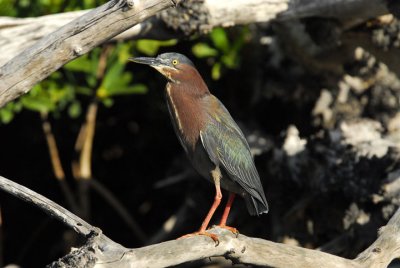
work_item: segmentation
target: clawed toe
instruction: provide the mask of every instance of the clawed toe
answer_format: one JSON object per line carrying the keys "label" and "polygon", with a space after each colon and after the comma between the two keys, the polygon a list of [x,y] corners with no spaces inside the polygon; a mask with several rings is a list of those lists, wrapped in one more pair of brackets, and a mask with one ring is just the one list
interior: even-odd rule
{"label": "clawed toe", "polygon": [[218,227],[226,229],[233,233],[237,238],[239,234],[239,232],[236,228],[224,225],[218,225]]}
{"label": "clawed toe", "polygon": [[199,231],[197,232],[196,232],[184,235],[176,239],[179,239],[177,240],[181,239],[195,236],[200,235],[202,235],[210,237],[216,244],[217,247],[219,244],[219,240],[217,235],[210,233],[209,233],[205,231]]}

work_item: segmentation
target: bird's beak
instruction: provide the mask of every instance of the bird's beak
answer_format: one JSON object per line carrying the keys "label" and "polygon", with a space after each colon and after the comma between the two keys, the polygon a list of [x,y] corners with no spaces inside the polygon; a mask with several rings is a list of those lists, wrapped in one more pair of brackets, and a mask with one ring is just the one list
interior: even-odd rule
{"label": "bird's beak", "polygon": [[138,63],[148,65],[154,68],[167,78],[170,81],[176,81],[173,79],[174,73],[175,75],[178,71],[177,69],[168,65],[167,61],[158,58],[146,57],[130,57],[132,58],[128,58],[128,60]]}
{"label": "bird's beak", "polygon": [[150,57],[132,57],[127,60],[129,60],[137,63],[149,65],[153,67],[159,66],[162,65],[161,61],[159,59]]}

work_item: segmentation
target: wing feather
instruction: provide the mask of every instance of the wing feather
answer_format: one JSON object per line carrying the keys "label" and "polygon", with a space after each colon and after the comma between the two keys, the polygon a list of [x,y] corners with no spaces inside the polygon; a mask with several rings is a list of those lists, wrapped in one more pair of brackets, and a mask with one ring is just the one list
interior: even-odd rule
{"label": "wing feather", "polygon": [[227,110],[219,100],[212,95],[209,95],[209,102],[212,109],[209,109],[207,125],[200,133],[202,143],[212,162],[217,165],[222,165],[232,180],[236,181],[244,190],[263,204],[267,204],[258,173],[255,167],[249,146],[243,134]]}

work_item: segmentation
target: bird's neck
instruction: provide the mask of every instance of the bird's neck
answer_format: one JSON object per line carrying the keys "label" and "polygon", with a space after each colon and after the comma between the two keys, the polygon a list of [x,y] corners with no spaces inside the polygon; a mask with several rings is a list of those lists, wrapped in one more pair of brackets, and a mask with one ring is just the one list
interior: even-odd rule
{"label": "bird's neck", "polygon": [[[207,87],[203,84],[195,85],[191,84],[189,85],[183,81],[179,83],[169,82],[166,86],[166,96],[172,122],[183,146],[187,152],[194,150],[199,138],[200,132],[204,125],[205,112],[202,106],[202,98],[206,95],[210,94]],[[202,86],[206,88],[197,88],[194,86]]]}

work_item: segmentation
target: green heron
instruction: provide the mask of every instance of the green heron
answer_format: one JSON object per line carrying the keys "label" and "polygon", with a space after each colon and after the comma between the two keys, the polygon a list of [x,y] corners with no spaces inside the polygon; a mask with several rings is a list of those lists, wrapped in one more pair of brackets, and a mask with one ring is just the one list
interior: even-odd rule
{"label": "green heron", "polygon": [[214,241],[218,241],[217,237],[205,231],[222,198],[221,187],[230,192],[226,206],[219,225],[237,233],[236,229],[225,225],[230,209],[236,194],[243,196],[250,215],[257,215],[268,212],[268,206],[260,179],[252,158],[249,146],[242,132],[225,107],[215,96],[211,94],[206,84],[192,62],[184,55],[177,53],[164,53],[155,58],[146,57],[128,58],[134,62],[149,65],[165,76],[168,80],[165,92],[171,120],[178,138],[193,166],[202,176],[215,184],[216,193],[214,201],[198,232],[194,233],[210,236]]}

